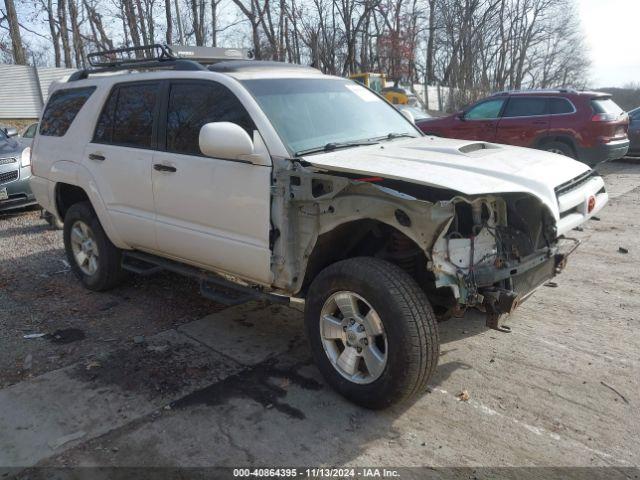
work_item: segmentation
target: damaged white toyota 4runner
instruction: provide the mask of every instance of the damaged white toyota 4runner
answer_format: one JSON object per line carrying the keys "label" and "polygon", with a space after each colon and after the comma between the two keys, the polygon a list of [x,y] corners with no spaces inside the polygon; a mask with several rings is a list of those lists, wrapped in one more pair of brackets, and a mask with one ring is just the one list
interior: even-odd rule
{"label": "damaged white toyota 4runner", "polygon": [[103,290],[116,286],[125,270],[146,274],[165,268],[200,278],[203,295],[232,304],[258,297],[284,303],[293,297],[305,300],[305,324],[313,355],[327,381],[350,400],[371,408],[381,408],[424,391],[437,365],[439,347],[436,319],[474,307],[487,312],[489,326],[501,329],[500,318],[563,268],[574,243],[562,237],[601,209],[608,199],[602,178],[583,164],[555,154],[493,144],[426,137],[408,119],[374,93],[348,80],[326,76],[311,68],[260,62],[222,62],[206,68],[194,62],[163,59],[161,71],[100,76],[85,70],[56,86],[44,111],[34,145],[32,186],[40,204],[64,221],[65,248],[73,270],[88,289]]}

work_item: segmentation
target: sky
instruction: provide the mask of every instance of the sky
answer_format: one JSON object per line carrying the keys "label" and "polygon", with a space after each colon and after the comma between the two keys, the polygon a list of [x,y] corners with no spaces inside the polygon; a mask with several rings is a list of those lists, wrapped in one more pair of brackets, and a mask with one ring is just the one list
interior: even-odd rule
{"label": "sky", "polygon": [[640,84],[640,0],[577,0],[583,30],[589,47],[592,63],[590,84],[594,87],[619,87],[632,82]]}

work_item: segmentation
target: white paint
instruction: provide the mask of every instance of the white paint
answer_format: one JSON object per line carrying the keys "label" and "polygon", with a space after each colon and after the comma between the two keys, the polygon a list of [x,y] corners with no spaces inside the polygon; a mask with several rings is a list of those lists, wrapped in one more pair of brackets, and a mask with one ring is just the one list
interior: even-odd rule
{"label": "white paint", "polygon": [[[469,195],[515,192],[529,193],[540,199],[549,209],[555,218],[559,219],[559,210],[554,188],[559,185],[576,177],[590,169],[585,164],[562,156],[532,149],[461,140],[432,137],[421,137],[391,141],[377,145],[357,147],[323,154],[309,155],[304,159],[319,168],[383,177],[454,190]],[[596,207],[596,211],[603,207],[607,199],[603,197]],[[464,152],[475,145],[479,148],[468,153]]]}

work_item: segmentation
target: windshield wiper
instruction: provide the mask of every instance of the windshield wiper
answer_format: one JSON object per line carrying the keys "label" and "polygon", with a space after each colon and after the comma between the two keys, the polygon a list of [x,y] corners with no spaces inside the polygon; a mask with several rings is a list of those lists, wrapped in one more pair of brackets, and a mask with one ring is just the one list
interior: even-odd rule
{"label": "windshield wiper", "polygon": [[386,135],[380,137],[376,137],[375,140],[390,140],[398,138],[417,138],[417,136],[409,133],[397,133],[393,132]]}
{"label": "windshield wiper", "polygon": [[337,149],[353,147],[357,146],[374,145],[380,142],[374,140],[367,140],[363,141],[343,142],[331,142],[319,147],[315,147],[295,152],[294,156],[298,156],[306,154],[322,152],[327,152],[332,151]]}

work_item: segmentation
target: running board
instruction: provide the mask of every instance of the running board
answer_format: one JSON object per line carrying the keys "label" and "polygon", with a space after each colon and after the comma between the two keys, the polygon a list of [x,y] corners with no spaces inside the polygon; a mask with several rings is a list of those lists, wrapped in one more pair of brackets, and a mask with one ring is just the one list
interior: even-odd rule
{"label": "running board", "polygon": [[231,306],[242,304],[254,300],[263,300],[279,304],[289,304],[290,301],[288,297],[263,292],[255,288],[237,284],[220,276],[189,265],[137,251],[124,251],[122,258],[122,268],[133,273],[146,276],[154,274],[164,270],[173,272],[199,280],[200,284],[200,292],[203,296],[216,302]]}

